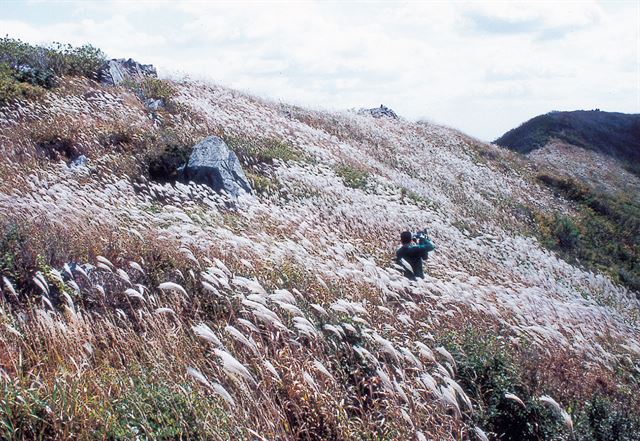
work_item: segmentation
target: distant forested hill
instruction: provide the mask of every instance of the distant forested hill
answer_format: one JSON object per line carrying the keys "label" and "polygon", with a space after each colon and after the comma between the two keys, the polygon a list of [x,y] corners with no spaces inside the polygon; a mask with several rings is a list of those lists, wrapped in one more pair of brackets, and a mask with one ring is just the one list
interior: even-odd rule
{"label": "distant forested hill", "polygon": [[640,114],[627,114],[594,110],[588,111],[552,112],[538,116],[509,131],[494,142],[499,145],[525,154],[544,146],[552,139],[556,138],[570,144],[611,156],[628,163],[634,168],[640,163]]}

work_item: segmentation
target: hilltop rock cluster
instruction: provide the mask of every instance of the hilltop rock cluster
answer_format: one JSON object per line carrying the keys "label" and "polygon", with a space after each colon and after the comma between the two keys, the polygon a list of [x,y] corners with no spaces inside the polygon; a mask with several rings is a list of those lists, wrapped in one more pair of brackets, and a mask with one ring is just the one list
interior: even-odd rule
{"label": "hilltop rock cluster", "polygon": [[111,85],[119,85],[128,80],[139,79],[146,77],[157,77],[157,72],[154,66],[149,64],[145,65],[137,62],[130,58],[128,60],[122,59],[113,59],[106,62],[100,71],[98,76],[102,84]]}
{"label": "hilltop rock cluster", "polygon": [[357,114],[364,115],[370,115],[376,118],[381,118],[385,117],[389,118],[398,119],[398,115],[391,109],[381,104],[380,107],[373,108],[369,109],[360,109]]}

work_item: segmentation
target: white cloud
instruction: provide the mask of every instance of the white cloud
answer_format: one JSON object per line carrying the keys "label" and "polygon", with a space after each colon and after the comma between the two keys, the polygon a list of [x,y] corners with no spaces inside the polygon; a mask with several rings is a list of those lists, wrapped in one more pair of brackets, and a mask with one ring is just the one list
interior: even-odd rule
{"label": "white cloud", "polygon": [[534,115],[554,109],[598,108],[639,113],[638,64],[639,43],[637,6],[632,3],[566,2],[509,3],[505,2],[352,3],[162,2],[98,2],[25,4],[0,16],[1,32],[33,42],[62,41],[77,44],[90,42],[116,57],[131,57],[157,65],[161,73],[180,72],[294,103],[340,109],[385,103],[407,118],[425,117],[464,130],[487,141]]}

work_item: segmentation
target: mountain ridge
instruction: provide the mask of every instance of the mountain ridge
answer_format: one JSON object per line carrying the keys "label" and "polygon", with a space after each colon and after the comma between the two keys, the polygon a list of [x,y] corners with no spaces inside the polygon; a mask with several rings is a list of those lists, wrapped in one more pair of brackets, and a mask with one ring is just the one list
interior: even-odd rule
{"label": "mountain ridge", "polygon": [[587,111],[583,110],[576,111],[555,111],[535,117],[510,130],[494,141],[498,145],[511,149],[520,153],[527,154],[543,147],[554,139],[613,157],[628,164],[635,169],[639,168],[640,160],[640,114],[629,114],[596,110]]}

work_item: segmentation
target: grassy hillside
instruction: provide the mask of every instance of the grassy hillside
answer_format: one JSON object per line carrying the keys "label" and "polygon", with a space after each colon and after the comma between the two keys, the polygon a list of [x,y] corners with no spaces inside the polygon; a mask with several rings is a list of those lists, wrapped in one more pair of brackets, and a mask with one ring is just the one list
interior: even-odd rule
{"label": "grassy hillside", "polygon": [[592,270],[607,273],[615,280],[640,294],[640,223],[640,180],[636,174],[630,173],[640,168],[640,116],[597,111],[577,111],[573,112],[554,112],[531,119],[499,138],[496,143],[526,155],[539,168],[538,181],[575,207],[571,212],[534,214],[534,230],[543,245],[559,253],[564,259]]}
{"label": "grassy hillside", "polygon": [[640,205],[632,196],[620,194],[614,196],[593,190],[590,186],[581,183],[567,175],[556,175],[543,172],[537,177],[540,181],[570,201],[576,203],[577,212],[571,216],[563,215],[541,215],[536,219],[537,231],[543,243],[551,249],[557,250],[567,260],[583,264],[595,270],[607,273],[613,278],[633,290],[640,296]]}
{"label": "grassy hillside", "polygon": [[[639,300],[603,272],[591,272],[563,260],[530,236],[532,212],[551,216],[574,213],[575,207],[537,180],[535,167],[516,155],[440,126],[345,113],[312,111],[273,102],[207,83],[158,80],[107,88],[84,76],[61,75],[37,100],[17,98],[0,109],[0,439],[81,439],[484,440],[636,439],[640,429],[640,345]],[[176,181],[171,172],[199,139],[212,133],[223,137],[237,153],[257,192],[234,203],[204,186]],[[437,248],[428,261],[425,281],[405,280],[390,262],[402,230],[426,227]],[[142,98],[160,95],[169,105],[154,111],[145,107]],[[85,167],[67,165],[81,153],[89,158]]]}
{"label": "grassy hillside", "polygon": [[640,170],[640,114],[627,114],[595,110],[593,111],[553,112],[535,117],[502,135],[494,143],[521,153],[527,153],[543,147],[550,141],[555,139],[593,151],[611,156],[623,162],[636,172]]}

